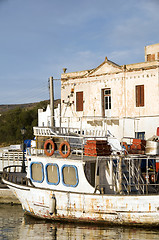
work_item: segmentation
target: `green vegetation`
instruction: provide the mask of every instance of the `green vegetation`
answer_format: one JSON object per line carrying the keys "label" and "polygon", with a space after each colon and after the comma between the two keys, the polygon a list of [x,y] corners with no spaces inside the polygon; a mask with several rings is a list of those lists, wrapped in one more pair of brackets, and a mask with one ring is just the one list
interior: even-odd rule
{"label": "green vegetation", "polygon": [[21,130],[22,127],[25,127],[26,129],[25,139],[33,139],[33,126],[37,126],[38,118],[38,109],[43,108],[43,109],[47,107],[48,101],[42,101],[30,107],[30,104],[29,106],[24,108],[23,105],[17,107],[11,110],[6,111],[0,114],[0,146],[6,146],[12,144],[16,144],[21,143],[22,139]]}

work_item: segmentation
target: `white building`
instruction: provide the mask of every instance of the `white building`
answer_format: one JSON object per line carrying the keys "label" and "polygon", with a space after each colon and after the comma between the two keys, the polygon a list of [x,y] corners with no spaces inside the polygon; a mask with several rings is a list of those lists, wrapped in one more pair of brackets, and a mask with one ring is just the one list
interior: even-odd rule
{"label": "white building", "polygon": [[122,137],[127,137],[147,139],[155,135],[159,126],[159,44],[145,46],[145,62],[126,65],[121,66],[105,58],[105,61],[100,65],[94,69],[69,73],[64,72],[61,76],[61,108],[62,126],[67,126],[87,128],[108,130],[121,141]]}
{"label": "white building", "polygon": [[[42,109],[38,109],[38,126],[41,127],[50,127],[51,125],[51,112],[50,105],[48,105],[45,111]],[[54,109],[54,117],[55,125],[56,127],[60,127],[60,104],[58,104],[58,108]]]}

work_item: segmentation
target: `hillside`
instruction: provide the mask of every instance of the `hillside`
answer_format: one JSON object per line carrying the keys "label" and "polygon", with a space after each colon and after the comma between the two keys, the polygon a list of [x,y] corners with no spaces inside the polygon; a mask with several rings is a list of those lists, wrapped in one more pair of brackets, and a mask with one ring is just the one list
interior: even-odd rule
{"label": "hillside", "polygon": [[[45,100],[41,102],[32,103],[22,104],[14,104],[4,105],[0,105],[0,114],[7,111],[12,110],[16,108],[20,108],[24,109],[22,108],[31,109],[37,107],[39,105],[41,105],[41,103],[45,104],[49,104],[49,100]],[[57,106],[60,102],[60,99],[56,99],[58,100],[55,100],[54,105],[55,103],[55,108],[57,108]]]}
{"label": "hillside", "polygon": [[[32,139],[34,138],[33,133],[33,126],[37,126],[38,120],[38,109],[46,109],[47,106],[49,102],[48,100],[47,100],[36,103],[23,104],[9,105],[0,105],[0,147],[5,146],[7,146],[11,144],[18,144],[22,142],[21,128],[25,127],[26,129],[25,139]],[[60,104],[60,99],[54,101],[55,109],[57,106],[59,102]]]}

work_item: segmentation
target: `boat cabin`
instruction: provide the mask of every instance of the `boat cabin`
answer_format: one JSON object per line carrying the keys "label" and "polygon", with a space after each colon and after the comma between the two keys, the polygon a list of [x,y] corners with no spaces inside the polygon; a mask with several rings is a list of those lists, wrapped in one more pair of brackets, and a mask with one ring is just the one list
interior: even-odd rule
{"label": "boat cabin", "polygon": [[111,147],[105,137],[98,139],[94,137],[83,137],[69,133],[69,136],[54,135],[49,132],[50,136],[37,136],[37,140],[36,149],[32,149],[32,154],[27,156],[27,166],[28,164],[27,178],[31,180],[33,186],[43,188],[48,188],[53,190],[97,194],[143,194],[147,192],[158,192],[158,168],[157,168],[159,160],[156,156],[150,156],[138,154],[125,154],[125,150],[117,154],[112,152]]}
{"label": "boat cabin", "polygon": [[[120,152],[113,151],[111,146],[108,141],[107,137],[85,136],[72,132],[66,132],[63,135],[59,132],[53,132],[51,128],[35,128],[36,142],[35,146],[26,149],[27,176],[24,172],[23,179],[19,179],[19,183],[26,181],[30,186],[57,191],[61,191],[81,193],[100,194],[123,194],[128,195],[139,194],[158,193],[159,171],[159,156],[153,155],[139,154],[141,152],[140,148],[138,154],[133,153],[132,148],[129,153],[125,147]],[[14,182],[18,182],[15,168],[11,166],[4,169],[4,178],[7,178]]]}

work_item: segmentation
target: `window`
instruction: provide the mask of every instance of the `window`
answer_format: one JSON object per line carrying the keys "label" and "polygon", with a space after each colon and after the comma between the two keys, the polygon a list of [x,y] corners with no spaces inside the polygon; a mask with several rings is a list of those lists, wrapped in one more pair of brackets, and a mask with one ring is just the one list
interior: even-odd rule
{"label": "window", "polygon": [[41,182],[39,183],[43,182],[44,178],[44,174],[43,167],[42,163],[38,163],[40,162],[36,163],[31,163],[30,169],[31,173],[30,176],[31,174],[31,180],[37,182]]}
{"label": "window", "polygon": [[76,92],[76,111],[83,111],[83,92],[82,91],[80,92]]}
{"label": "window", "polygon": [[145,138],[145,132],[135,132],[135,138],[144,140]]}
{"label": "window", "polygon": [[105,89],[104,92],[104,100],[105,110],[111,109],[111,89]]}
{"label": "window", "polygon": [[87,180],[92,187],[95,187],[95,178],[96,164],[93,162],[86,162],[84,166],[84,172]]}
{"label": "window", "polygon": [[52,163],[46,165],[46,180],[48,184],[52,184],[56,185],[59,184],[60,179],[59,174],[59,169],[57,164],[50,164]]}
{"label": "window", "polygon": [[62,168],[62,180],[64,185],[70,187],[68,186],[75,187],[78,185],[78,175],[76,166],[70,165],[64,165]]}
{"label": "window", "polygon": [[111,104],[112,106],[111,99],[111,89],[109,88],[105,89],[102,89],[102,100],[103,98],[102,102],[103,116],[105,116],[110,117],[111,115],[111,106],[112,108]]}
{"label": "window", "polygon": [[144,105],[144,85],[137,85],[136,88],[136,107],[143,107]]}
{"label": "window", "polygon": [[154,61],[155,59],[155,54],[147,54],[147,61]]}

